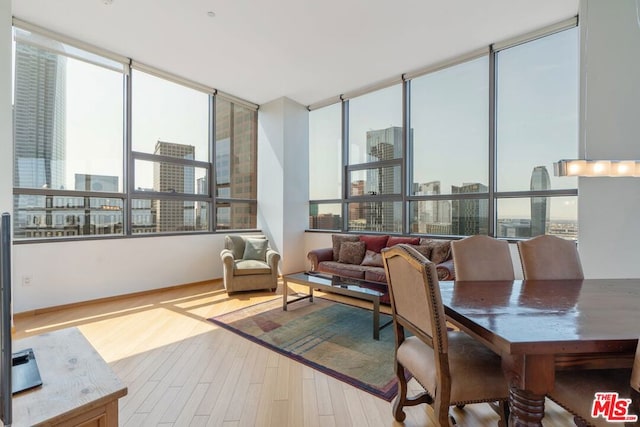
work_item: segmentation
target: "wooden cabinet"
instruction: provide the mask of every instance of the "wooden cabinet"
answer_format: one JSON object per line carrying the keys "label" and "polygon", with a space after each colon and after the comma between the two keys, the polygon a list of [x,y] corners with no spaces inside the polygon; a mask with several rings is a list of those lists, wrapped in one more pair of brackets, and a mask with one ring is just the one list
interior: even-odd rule
{"label": "wooden cabinet", "polygon": [[41,387],[15,395],[13,401],[13,427],[26,426],[47,426],[118,427],[118,399],[127,394],[127,389],[107,364],[76,327],[14,341],[13,352],[26,348],[33,348],[43,383]]}

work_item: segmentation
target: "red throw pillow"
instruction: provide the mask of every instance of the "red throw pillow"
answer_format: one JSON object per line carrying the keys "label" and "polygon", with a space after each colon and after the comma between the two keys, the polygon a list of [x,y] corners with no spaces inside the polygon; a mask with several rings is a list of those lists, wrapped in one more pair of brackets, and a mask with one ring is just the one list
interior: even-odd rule
{"label": "red throw pillow", "polygon": [[360,241],[364,242],[367,250],[373,251],[377,253],[381,252],[381,250],[387,246],[387,241],[389,237],[388,235],[384,235],[380,236],[376,235],[360,235]]}
{"label": "red throw pillow", "polygon": [[404,244],[419,245],[420,241],[420,237],[404,237],[390,236],[387,242],[387,247],[391,247],[398,244]]}

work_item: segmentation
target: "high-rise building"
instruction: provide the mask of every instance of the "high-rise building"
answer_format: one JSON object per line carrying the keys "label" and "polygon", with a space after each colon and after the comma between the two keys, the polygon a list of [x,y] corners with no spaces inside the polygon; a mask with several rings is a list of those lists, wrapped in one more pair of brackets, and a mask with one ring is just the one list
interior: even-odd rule
{"label": "high-rise building", "polygon": [[[237,105],[225,100],[218,99],[216,103],[215,150],[215,164],[216,172],[215,195],[219,198],[242,199],[257,199],[257,177],[255,173],[255,164],[257,157],[257,147],[255,143],[256,123],[257,117],[254,111]],[[256,220],[255,207],[243,202],[231,203],[222,203],[218,202],[216,214],[217,223],[215,228],[222,229],[243,229],[256,227]]]}
{"label": "high-rise building", "polygon": [[[195,226],[195,203],[190,201],[176,200],[157,200],[155,205],[157,232],[170,231],[193,230]],[[193,194],[195,189],[195,174],[194,167],[164,162],[154,162],[154,191],[161,192]],[[157,141],[153,154],[192,160],[195,158],[195,147],[191,145],[178,144],[169,142]]]}
{"label": "high-rise building", "polygon": [[15,77],[14,136],[15,140],[14,171],[14,186],[24,188],[65,188],[65,160],[66,142],[65,138],[66,114],[66,58],[51,52],[28,44],[17,42],[15,49]]}
{"label": "high-rise building", "polygon": [[[402,127],[393,126],[385,129],[366,131],[366,148],[370,162],[393,160],[402,157]],[[371,169],[367,170],[367,175],[365,192],[372,195],[401,194],[401,183],[400,168],[392,166]],[[373,231],[397,231],[395,224],[401,223],[401,218],[396,218],[393,202],[376,202],[369,203],[365,213],[366,217],[366,229]]]}
{"label": "high-rise building", "polygon": [[[450,234],[451,222],[451,202],[447,200],[425,200],[417,202],[413,202],[414,210],[414,222],[418,227],[411,231],[415,232],[430,234]],[[441,194],[441,181],[431,181],[431,182],[415,184],[413,194],[417,196],[436,195]]]}
{"label": "high-rise building", "polygon": [[[459,200],[454,200],[452,204],[452,234],[463,235],[488,234],[488,200],[484,199],[463,199]],[[451,194],[472,193],[487,193],[488,187],[480,183],[465,183],[461,186],[451,186]]]}
{"label": "high-rise building", "polygon": [[[531,197],[531,237],[546,234],[550,218],[550,205],[548,197]],[[537,166],[532,170],[530,185],[530,190],[535,191],[546,190],[550,190],[550,179],[549,174],[545,166]]]}

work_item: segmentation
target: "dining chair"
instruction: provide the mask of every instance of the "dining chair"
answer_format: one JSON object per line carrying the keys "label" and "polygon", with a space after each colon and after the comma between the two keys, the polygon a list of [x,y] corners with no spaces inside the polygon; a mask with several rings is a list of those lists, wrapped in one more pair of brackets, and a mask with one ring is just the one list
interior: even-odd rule
{"label": "dining chair", "polygon": [[540,235],[525,241],[519,241],[517,245],[521,262],[523,269],[524,279],[531,280],[583,279],[584,275],[578,251],[575,242],[551,235]]}
{"label": "dining chair", "polygon": [[[580,427],[587,426],[604,427],[614,425],[603,417],[592,417],[592,412],[595,392],[618,392],[618,399],[633,399],[628,408],[628,414],[640,416],[640,345],[638,345],[632,369],[609,369],[569,370],[557,371],[553,393],[549,393],[549,398],[574,415],[574,423]],[[640,426],[640,419],[636,422],[623,424],[627,426],[634,425]]]}
{"label": "dining chair", "polygon": [[[382,251],[390,297],[395,335],[395,370],[399,386],[399,391],[393,406],[393,416],[400,423],[406,418],[403,408],[424,403],[432,406],[439,426],[451,426],[456,423],[449,414],[449,406],[485,402],[492,403],[492,408],[500,415],[499,426],[506,426],[508,421],[508,387],[501,368],[501,360],[499,356],[463,332],[448,333],[435,265],[409,245],[399,244]],[[425,391],[413,397],[408,397],[405,369],[412,374]],[[411,335],[406,337],[405,328]]]}
{"label": "dining chair", "polygon": [[510,280],[515,280],[514,270],[508,242],[484,235],[474,235],[460,240],[455,240],[451,242],[451,247],[456,280],[465,281]]}

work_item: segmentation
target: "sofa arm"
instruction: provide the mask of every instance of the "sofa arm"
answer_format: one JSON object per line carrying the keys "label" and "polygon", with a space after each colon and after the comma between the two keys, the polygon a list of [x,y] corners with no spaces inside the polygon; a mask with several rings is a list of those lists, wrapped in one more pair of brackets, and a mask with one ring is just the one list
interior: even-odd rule
{"label": "sofa arm", "polygon": [[455,270],[454,266],[453,259],[448,260],[436,265],[436,268],[439,280],[455,280]]}
{"label": "sofa arm", "polygon": [[228,249],[223,249],[220,255],[222,260],[223,268],[223,280],[226,288],[229,283],[233,280],[234,264],[234,259],[233,252]]}
{"label": "sofa arm", "polygon": [[310,271],[317,271],[317,268],[320,262],[325,261],[333,261],[333,248],[322,248],[320,249],[316,249],[312,250],[308,253],[307,257],[310,262]]}
{"label": "sofa arm", "polygon": [[274,272],[277,278],[278,270],[278,264],[281,258],[280,254],[272,249],[268,249],[266,253],[266,261],[272,271],[273,274]]}

